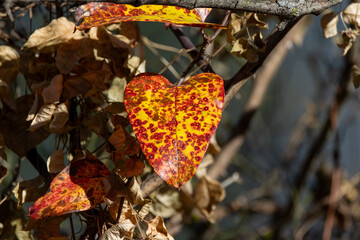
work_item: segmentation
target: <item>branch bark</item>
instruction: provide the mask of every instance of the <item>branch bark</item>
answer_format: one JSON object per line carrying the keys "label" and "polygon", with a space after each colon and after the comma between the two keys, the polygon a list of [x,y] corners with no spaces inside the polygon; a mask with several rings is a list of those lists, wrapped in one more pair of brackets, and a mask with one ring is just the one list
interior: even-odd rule
{"label": "branch bark", "polygon": [[[213,0],[144,0],[113,0],[105,2],[111,2],[125,4],[130,4],[136,6],[147,4],[164,5],[169,5],[188,8],[190,9],[195,8],[215,8],[233,10],[239,10],[274,15],[289,18],[297,17],[309,14],[319,14],[326,9],[343,2],[343,0],[286,0],[249,0],[245,1],[241,0],[225,0],[223,1]],[[14,3],[45,2],[52,2],[56,3],[57,0],[40,0],[36,1],[26,0],[9,0]],[[83,3],[92,2],[96,0],[68,0],[67,3]]]}

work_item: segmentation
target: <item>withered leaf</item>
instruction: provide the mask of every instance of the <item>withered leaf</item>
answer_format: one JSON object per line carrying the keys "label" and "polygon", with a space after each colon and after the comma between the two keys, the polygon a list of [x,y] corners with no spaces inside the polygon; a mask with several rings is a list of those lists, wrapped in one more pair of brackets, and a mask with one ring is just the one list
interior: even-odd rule
{"label": "withered leaf", "polygon": [[36,30],[33,34],[31,34],[27,42],[25,43],[23,48],[27,48],[42,52],[43,53],[53,53],[58,46],[62,44],[67,43],[72,39],[78,39],[82,37],[80,32],[73,33],[75,26],[76,25],[65,17],[61,17],[51,21],[47,26],[41,28]]}
{"label": "withered leaf", "polygon": [[337,44],[338,47],[343,49],[343,56],[347,54],[347,53],[351,48],[356,39],[358,33],[356,31],[349,29],[351,30],[343,31],[341,33],[341,39]]}
{"label": "withered leaf", "polygon": [[344,21],[349,24],[355,25],[356,26],[360,26],[360,3],[350,3],[345,9],[343,13],[344,17]]}
{"label": "withered leaf", "polygon": [[0,82],[4,81],[2,82],[10,83],[16,79],[19,69],[19,61],[20,57],[17,51],[11,47],[3,45],[1,46],[0,47]]}
{"label": "withered leaf", "polygon": [[160,216],[156,216],[155,218],[151,220],[148,224],[148,227],[146,231],[146,235],[151,239],[162,240],[174,240],[174,239],[168,232],[166,228],[163,220]]}
{"label": "withered leaf", "polygon": [[109,142],[114,146],[116,150],[120,150],[124,148],[125,142],[125,135],[124,131],[120,125],[112,134],[109,139]]}
{"label": "withered leaf", "polygon": [[83,39],[71,39],[68,43],[63,45],[57,50],[56,61],[56,65],[62,74],[67,74],[71,72],[74,67],[78,62],[81,58],[85,57],[91,53],[92,51],[90,43],[90,40],[86,38],[81,38]]}
{"label": "withered leaf", "polygon": [[246,25],[249,26],[254,26],[258,28],[264,29],[268,29],[268,24],[265,22],[260,20],[257,13],[253,13],[253,12],[246,15]]}
{"label": "withered leaf", "polygon": [[36,200],[45,193],[48,187],[48,185],[44,184],[44,180],[43,180],[42,176],[39,176],[33,179],[20,182],[16,186],[13,191],[14,195],[18,201],[18,206],[21,207],[24,203],[28,202],[32,202]]}
{"label": "withered leaf", "polygon": [[61,74],[57,74],[59,75],[54,76],[51,81],[49,85],[45,88],[43,89],[42,93],[43,99],[45,104],[49,104],[58,103],[60,99],[61,93],[62,95],[63,85],[63,75]]}
{"label": "withered leaf", "polygon": [[68,108],[67,107],[66,103],[61,103],[57,105],[55,110],[53,114],[53,118],[50,123],[49,126],[49,131],[53,133],[62,134],[68,131],[70,129],[64,129],[66,123],[67,123],[69,116]]}
{"label": "withered leaf", "polygon": [[142,175],[144,167],[145,166],[143,162],[140,158],[134,157],[130,157],[132,158],[125,158],[122,167],[119,169],[117,169],[117,173],[122,177],[130,178],[130,177]]}
{"label": "withered leaf", "polygon": [[234,37],[236,33],[240,32],[244,27],[245,23],[243,18],[236,14],[235,13],[231,13],[231,17],[228,25],[227,34],[227,41],[231,43],[232,42],[236,40],[236,38]]}
{"label": "withered leaf", "polygon": [[59,149],[57,149],[47,160],[47,166],[49,173],[58,173],[65,168],[64,162],[64,158],[63,151]]}
{"label": "withered leaf", "polygon": [[196,187],[194,198],[195,198],[195,202],[196,206],[209,220],[210,221],[214,221],[211,217],[211,212],[215,209],[217,204],[221,202],[225,197],[225,192],[221,185],[218,181],[211,179],[207,176],[205,174],[199,181]]}
{"label": "withered leaf", "polygon": [[323,32],[324,38],[330,38],[337,35],[337,23],[339,18],[337,13],[333,11],[330,12],[322,16],[321,21],[321,25]]}
{"label": "withered leaf", "polygon": [[33,119],[29,128],[30,131],[36,130],[38,128],[43,126],[47,124],[51,121],[53,114],[56,108],[56,105],[54,104],[48,104],[42,106],[39,111],[36,115],[34,119]]}

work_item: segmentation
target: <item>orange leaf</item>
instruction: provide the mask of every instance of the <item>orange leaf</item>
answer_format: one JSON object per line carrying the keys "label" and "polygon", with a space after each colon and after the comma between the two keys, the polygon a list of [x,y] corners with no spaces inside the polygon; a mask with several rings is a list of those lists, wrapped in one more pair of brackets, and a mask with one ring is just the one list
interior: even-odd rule
{"label": "orange leaf", "polygon": [[136,76],[126,87],[124,103],[129,116],[129,119],[142,150],[145,155],[157,174],[169,184],[175,187],[179,188],[194,175],[207,148],[210,140],[215,131],[220,120],[224,101],[224,94],[223,81],[221,77],[215,74],[207,73],[200,74],[192,77],[180,86],[173,85],[165,78],[157,74],[145,73]]}
{"label": "orange leaf", "polygon": [[76,29],[81,30],[112,23],[135,21],[151,21],[156,22],[171,23],[196,27],[205,27],[225,29],[223,26],[211,23],[205,23],[204,20],[211,9],[193,9],[191,10],[179,7],[162,5],[144,5],[137,7],[133,7],[132,5],[124,4],[118,4],[106,2],[102,3],[96,2],[92,2],[81,6],[76,9],[75,14]]}
{"label": "orange leaf", "polygon": [[117,170],[117,173],[121,175],[122,177],[126,177],[129,178],[133,176],[138,176],[142,174],[143,173],[144,165],[143,161],[139,158],[134,157],[132,158],[128,158],[124,160],[122,168]]}
{"label": "orange leaf", "polygon": [[46,217],[63,215],[67,213],[83,211],[87,210],[104,201],[103,197],[106,193],[104,181],[103,181],[106,176],[110,175],[110,173],[104,164],[98,159],[92,157],[88,157],[84,159],[73,161],[54,178],[50,185],[50,192],[39,198],[29,210],[29,217],[36,220],[42,219]]}

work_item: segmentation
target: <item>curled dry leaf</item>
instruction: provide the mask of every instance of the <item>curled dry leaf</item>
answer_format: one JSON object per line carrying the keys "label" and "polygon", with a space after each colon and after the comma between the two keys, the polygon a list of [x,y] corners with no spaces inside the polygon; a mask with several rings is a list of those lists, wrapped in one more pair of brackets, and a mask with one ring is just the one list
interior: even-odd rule
{"label": "curled dry leaf", "polygon": [[27,42],[25,43],[23,48],[27,48],[44,53],[54,53],[56,48],[60,45],[68,42],[72,39],[78,39],[82,38],[81,34],[82,33],[78,32],[74,34],[73,31],[76,25],[64,17],[60,17],[51,21],[47,26],[41,28],[36,30],[29,38]]}
{"label": "curled dry leaf", "polygon": [[343,13],[344,17],[344,21],[349,24],[355,25],[356,26],[360,26],[360,3],[350,3],[345,9]]}
{"label": "curled dry leaf", "polygon": [[359,88],[360,84],[360,66],[358,65],[354,65],[352,66],[353,80],[353,84],[355,88]]}
{"label": "curled dry leaf", "polygon": [[124,159],[122,166],[119,169],[118,167],[116,172],[122,177],[125,178],[125,177],[128,178],[135,176],[140,176],[143,172],[145,166],[143,162],[140,158],[135,157],[132,157]]}
{"label": "curled dry leaf", "polygon": [[195,191],[195,195],[194,195],[196,207],[207,217],[209,221],[214,221],[211,217],[211,212],[215,209],[217,204],[221,202],[225,197],[225,192],[221,185],[218,181],[211,179],[205,175],[199,181],[196,187]]}
{"label": "curled dry leaf", "polygon": [[23,204],[27,202],[31,202],[35,201],[45,193],[48,187],[48,185],[44,184],[44,180],[43,180],[42,176],[39,176],[33,179],[20,182],[17,184],[13,191],[14,195],[18,201],[18,207],[22,207]]}
{"label": "curled dry leaf", "polygon": [[126,220],[122,221],[116,225],[113,226],[109,229],[101,236],[100,240],[113,240],[117,239],[118,240],[122,240],[133,239],[132,237],[134,229],[135,229],[136,223],[133,222],[129,219],[124,219]]}
{"label": "curled dry leaf", "polygon": [[20,57],[16,50],[8,46],[4,45],[0,46],[0,82],[5,82],[9,84],[10,83],[16,79],[19,69],[19,62]]}
{"label": "curled dry leaf", "polygon": [[253,12],[246,15],[246,25],[249,26],[253,26],[262,29],[268,29],[268,24],[265,22],[259,19],[259,17],[257,13],[253,13]]}
{"label": "curled dry leaf", "polygon": [[179,195],[180,195],[179,191],[169,187],[164,187],[152,195],[153,200],[153,204],[151,205],[150,210],[152,214],[162,216],[160,217],[168,218],[172,216],[182,209],[182,203],[180,202]]}
{"label": "curled dry leaf", "polygon": [[231,13],[231,17],[229,23],[228,22],[227,37],[227,41],[231,43],[235,41],[236,41],[235,35],[243,29],[245,25],[245,22],[243,18],[238,15],[234,13]]}
{"label": "curled dry leaf", "polygon": [[129,189],[129,194],[128,198],[132,205],[133,204],[143,204],[144,202],[144,198],[143,198],[141,189],[139,184],[135,177],[133,177],[130,182],[128,187]]}
{"label": "curled dry leaf", "polygon": [[157,216],[149,222],[148,223],[148,227],[146,231],[146,234],[149,239],[164,240],[174,240],[174,239],[168,232],[166,228],[163,220],[164,219],[159,216]]}
{"label": "curled dry leaf", "polygon": [[338,47],[343,49],[343,56],[346,55],[349,50],[350,50],[358,35],[358,32],[355,30],[349,29],[351,30],[342,31],[341,34],[341,38],[339,42],[337,43]]}
{"label": "curled dry leaf", "polygon": [[63,151],[59,149],[57,149],[47,160],[47,166],[49,173],[58,173],[65,168],[64,162],[64,158]]}
{"label": "curled dry leaf", "polygon": [[339,18],[337,13],[333,11],[330,12],[322,16],[321,21],[321,25],[323,32],[324,38],[330,38],[337,35],[337,25]]}
{"label": "curled dry leaf", "polygon": [[30,131],[33,131],[47,124],[51,121],[54,111],[55,113],[56,105],[54,104],[48,104],[42,106],[39,111],[36,115],[34,119],[33,119],[29,128]]}
{"label": "curled dry leaf", "polygon": [[43,89],[42,94],[43,99],[45,104],[49,104],[58,103],[60,99],[61,93],[62,95],[63,85],[63,75],[61,74],[57,74],[59,75],[54,76],[51,81],[49,85],[45,88]]}
{"label": "curled dry leaf", "polygon": [[125,144],[125,135],[124,131],[120,125],[112,134],[108,140],[115,148],[117,150],[122,150],[124,148]]}
{"label": "curled dry leaf", "polygon": [[106,190],[104,180],[110,173],[104,164],[98,159],[91,157],[87,157],[79,160],[74,160],[54,178],[50,185],[50,191],[36,201],[33,206],[29,208],[29,216],[33,219],[37,220],[49,217],[62,215],[67,213],[83,211],[93,208],[96,204],[104,202],[103,196],[106,194]]}
{"label": "curled dry leaf", "polygon": [[53,114],[53,118],[50,123],[49,126],[49,131],[53,133],[60,134],[66,133],[69,129],[66,129],[64,128],[66,123],[67,123],[69,116],[68,108],[65,102],[57,105],[55,110]]}
{"label": "curled dry leaf", "polygon": [[81,38],[83,39],[71,39],[68,43],[63,45],[57,50],[56,61],[56,65],[62,74],[66,74],[70,73],[76,64],[78,64],[78,61],[83,58],[90,54],[92,51],[89,39],[85,38]]}

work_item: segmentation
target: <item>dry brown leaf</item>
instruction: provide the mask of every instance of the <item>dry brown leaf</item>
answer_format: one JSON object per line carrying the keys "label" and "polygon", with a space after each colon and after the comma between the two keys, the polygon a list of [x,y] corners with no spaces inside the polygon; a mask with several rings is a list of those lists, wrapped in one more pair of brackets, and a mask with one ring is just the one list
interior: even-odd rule
{"label": "dry brown leaf", "polygon": [[260,20],[257,13],[253,13],[253,12],[246,15],[246,26],[252,26],[263,29],[268,29],[268,24],[265,22]]}
{"label": "dry brown leaf", "polygon": [[130,40],[129,45],[133,48],[135,47],[140,40],[140,34],[139,29],[137,23],[133,22],[121,22],[120,29],[120,34],[125,36]]}
{"label": "dry brown leaf", "polygon": [[159,216],[157,216],[149,222],[148,223],[148,227],[146,231],[146,236],[147,234],[148,238],[156,240],[174,240],[174,239],[168,232],[166,228],[163,219]]}
{"label": "dry brown leaf", "polygon": [[2,113],[2,117],[0,120],[0,134],[7,137],[3,139],[5,140],[6,146],[19,156],[21,157],[25,156],[28,151],[36,146],[48,137],[49,133],[44,128],[40,128],[33,132],[29,131],[30,122],[26,120],[27,115],[31,107],[31,104],[34,100],[33,96],[25,95],[15,100],[16,104],[16,112],[12,111],[7,111],[5,108]]}
{"label": "dry brown leaf", "polygon": [[126,178],[124,177],[129,178],[135,176],[140,176],[143,172],[145,166],[143,162],[140,158],[134,157],[130,157],[132,158],[128,158],[124,159],[124,162],[122,168],[116,170],[118,171],[116,171],[121,177]]}
{"label": "dry brown leaf", "polygon": [[79,60],[89,55],[92,51],[89,39],[85,38],[83,38],[78,40],[74,39],[70,40],[68,44],[65,44],[60,47],[57,51],[56,60],[56,65],[62,74],[66,74],[70,73]]}
{"label": "dry brown leaf", "polygon": [[149,199],[144,199],[144,203],[140,208],[137,213],[140,218],[143,219],[147,216],[150,210],[151,204],[152,206],[152,201]]}
{"label": "dry brown leaf", "polygon": [[54,76],[51,81],[49,85],[45,88],[43,89],[42,94],[43,99],[45,104],[49,104],[58,103],[60,99],[62,93],[63,87],[63,75],[61,74],[57,74],[59,75]]}
{"label": "dry brown leaf", "polygon": [[87,92],[91,89],[91,85],[83,78],[79,76],[75,76],[77,77],[69,77],[64,81],[63,96],[66,100],[69,100],[74,97],[77,96],[82,95],[80,96],[85,96]]}
{"label": "dry brown leaf", "polygon": [[333,11],[330,12],[322,16],[321,21],[321,25],[323,32],[324,38],[330,38],[337,35],[337,25],[339,18],[337,13]]}
{"label": "dry brown leaf", "polygon": [[250,44],[249,40],[243,37],[237,40],[236,40],[231,51],[234,55],[245,58],[247,60],[252,63],[258,61],[258,54],[254,47]]}
{"label": "dry brown leaf", "polygon": [[220,153],[221,149],[221,148],[218,144],[216,140],[216,132],[211,139],[209,145],[209,146],[206,153],[209,153],[215,155],[219,153]]}
{"label": "dry brown leaf", "polygon": [[66,133],[69,129],[66,129],[64,128],[66,123],[67,123],[69,116],[68,108],[67,107],[66,103],[62,103],[57,105],[55,110],[53,114],[53,118],[50,123],[49,126],[49,131],[53,133],[60,134]]}
{"label": "dry brown leaf", "polygon": [[344,21],[349,24],[355,25],[356,26],[360,26],[360,3],[350,3],[345,9],[343,13],[344,17]]}
{"label": "dry brown leaf", "polygon": [[346,31],[342,31],[341,34],[341,40],[337,43],[338,47],[343,49],[343,56],[347,54],[347,53],[351,48],[356,39],[356,38],[358,34],[355,30],[348,30]]}
{"label": "dry brown leaf", "polygon": [[[110,104],[103,110],[112,114],[119,114],[124,112],[125,110],[126,112],[124,104],[121,102],[114,102]],[[115,123],[114,125],[116,125]]]}
{"label": "dry brown leaf", "polygon": [[131,204],[143,204],[144,202],[144,198],[143,198],[141,189],[139,184],[135,177],[133,177],[130,182],[128,187],[129,189],[129,198],[128,198]]}
{"label": "dry brown leaf", "polygon": [[215,209],[217,204],[221,202],[225,197],[225,192],[221,185],[218,181],[211,179],[207,176],[206,175],[201,178],[197,184],[194,197],[196,206],[200,211],[202,213],[207,217],[209,221],[214,221],[211,217],[211,212]]}
{"label": "dry brown leaf", "polygon": [[32,121],[35,117],[35,116],[39,109],[39,98],[37,93],[35,93],[35,98],[32,106],[28,113],[26,120],[27,121]]}
{"label": "dry brown leaf", "polygon": [[65,168],[63,151],[59,149],[57,149],[47,160],[47,168],[50,174],[51,173],[58,173]]}
{"label": "dry brown leaf", "polygon": [[16,79],[19,69],[19,65],[20,57],[16,50],[8,46],[4,45],[0,46],[0,82],[5,82],[9,84],[10,83]]}
{"label": "dry brown leaf", "polygon": [[152,195],[153,200],[153,204],[151,205],[150,210],[154,215],[158,215],[165,218],[168,218],[172,216],[181,210],[182,206],[182,203],[180,202],[179,195],[180,195],[179,191],[177,191],[170,187],[164,187]]}
{"label": "dry brown leaf", "polygon": [[17,184],[13,191],[14,195],[18,201],[18,207],[22,207],[23,204],[27,202],[31,202],[35,201],[40,197],[47,191],[48,187],[48,185],[44,184],[43,178],[39,174],[39,176],[33,179],[28,180],[20,182]]}
{"label": "dry brown leaf", "polygon": [[41,222],[36,228],[36,236],[38,240],[66,240],[67,238],[60,233],[60,225],[68,216],[64,215],[66,216],[63,216],[48,218]]}
{"label": "dry brown leaf", "polygon": [[27,48],[42,52],[43,53],[54,53],[56,48],[62,44],[67,43],[72,39],[78,39],[82,38],[80,31],[73,33],[75,27],[74,23],[69,21],[66,17],[61,17],[51,21],[47,26],[41,28],[36,30],[33,34],[31,34],[28,40],[25,44],[23,48]]}
{"label": "dry brown leaf", "polygon": [[124,131],[121,126],[119,128],[114,131],[108,140],[115,148],[116,150],[120,150],[124,148],[125,144],[125,135]]}
{"label": "dry brown leaf", "polygon": [[34,119],[32,121],[29,128],[30,131],[33,131],[40,127],[41,127],[49,123],[51,120],[56,108],[56,105],[54,104],[48,104],[42,106],[39,111],[36,115]]}
{"label": "dry brown leaf", "polygon": [[201,161],[201,162],[195,174],[196,174],[197,177],[200,178],[205,175],[207,174],[207,167],[211,165],[214,161],[214,156],[212,154],[206,153]]}
{"label": "dry brown leaf", "polygon": [[360,84],[360,66],[358,65],[354,65],[352,66],[353,80],[353,84],[355,88],[359,88]]}
{"label": "dry brown leaf", "polygon": [[124,219],[126,220],[122,221],[118,224],[113,226],[109,229],[101,236],[100,240],[122,240],[133,239],[132,237],[134,229],[135,229],[136,223],[134,223],[129,219]]}
{"label": "dry brown leaf", "polygon": [[231,43],[235,41],[236,41],[235,34],[239,32],[244,28],[245,24],[243,18],[238,15],[234,13],[232,13],[231,16],[228,26],[227,33],[227,41]]}

